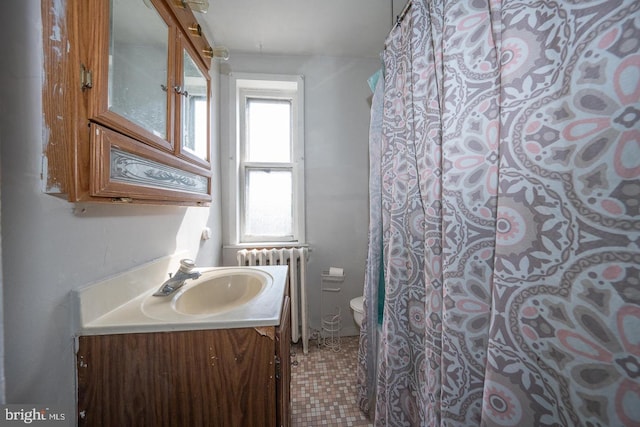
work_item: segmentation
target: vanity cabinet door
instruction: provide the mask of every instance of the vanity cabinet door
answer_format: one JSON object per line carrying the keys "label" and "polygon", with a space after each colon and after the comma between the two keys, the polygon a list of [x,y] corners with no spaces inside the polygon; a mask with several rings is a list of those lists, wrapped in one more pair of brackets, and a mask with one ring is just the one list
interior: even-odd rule
{"label": "vanity cabinet door", "polygon": [[134,426],[253,427],[257,426],[272,427],[276,425],[274,360],[275,348],[274,341],[275,327],[125,334],[79,337],[76,362],[78,389],[78,426]]}

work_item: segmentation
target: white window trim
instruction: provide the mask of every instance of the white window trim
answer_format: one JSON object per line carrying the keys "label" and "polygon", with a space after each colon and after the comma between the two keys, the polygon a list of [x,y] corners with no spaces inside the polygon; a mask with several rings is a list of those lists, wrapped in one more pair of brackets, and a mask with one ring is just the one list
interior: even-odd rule
{"label": "white window trim", "polygon": [[[291,244],[304,245],[306,241],[305,231],[304,164],[304,81],[303,76],[244,73],[230,73],[229,78],[229,178],[228,182],[229,194],[229,204],[228,213],[231,243],[235,245],[265,246],[283,244]],[[242,92],[249,92],[256,89],[262,92],[272,90],[291,92],[292,102],[296,105],[292,127],[293,150],[292,154],[293,188],[294,197],[293,206],[293,239],[285,241],[279,240],[266,242],[261,239],[256,241],[244,239],[242,235],[241,200],[243,177],[241,170],[242,153],[240,151],[242,145],[240,139],[242,135],[239,121]]]}

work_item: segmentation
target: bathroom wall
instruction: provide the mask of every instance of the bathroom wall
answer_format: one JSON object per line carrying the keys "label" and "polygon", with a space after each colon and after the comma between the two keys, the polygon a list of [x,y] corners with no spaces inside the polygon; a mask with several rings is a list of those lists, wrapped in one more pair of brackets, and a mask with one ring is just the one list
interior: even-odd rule
{"label": "bathroom wall", "polygon": [[[233,72],[304,75],[305,85],[305,168],[306,190],[306,234],[311,250],[308,273],[308,283],[310,322],[312,328],[319,329],[322,303],[325,313],[334,312],[338,306],[342,315],[342,334],[355,335],[358,331],[352,317],[349,305],[350,299],[362,294],[367,245],[368,215],[368,133],[371,93],[366,80],[381,66],[379,58],[357,58],[318,56],[278,56],[232,53],[231,59],[221,67],[221,89],[222,105],[228,105],[228,73]],[[346,276],[340,293],[320,293],[321,272],[331,266],[344,268]],[[221,109],[221,171],[225,182],[230,164],[228,152],[228,138],[229,116],[227,106]],[[236,263],[234,247],[223,250],[225,264],[232,265]],[[224,205],[226,189],[222,188]],[[231,243],[226,235],[224,244]],[[224,223],[223,230],[229,230]]]}
{"label": "bathroom wall", "polygon": [[[4,4],[0,20],[2,66],[0,70],[0,125],[2,189],[1,196],[2,262],[4,293],[6,400],[10,403],[42,403],[74,405],[74,344],[71,327],[70,290],[121,272],[156,258],[182,250],[188,251],[199,264],[219,265],[221,257],[221,217],[220,213],[217,105],[213,115],[214,190],[212,208],[111,205],[76,205],[42,192],[41,170],[43,138],[47,135],[42,119],[41,89],[42,83],[42,31],[39,0],[21,0]],[[201,230],[206,226],[212,229],[212,239],[200,241]],[[217,99],[218,71],[212,73],[215,100]]]}

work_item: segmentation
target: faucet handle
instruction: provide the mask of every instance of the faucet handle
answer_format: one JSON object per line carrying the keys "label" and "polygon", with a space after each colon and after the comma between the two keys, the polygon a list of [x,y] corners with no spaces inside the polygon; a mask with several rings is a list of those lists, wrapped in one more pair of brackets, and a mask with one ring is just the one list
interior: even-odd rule
{"label": "faucet handle", "polygon": [[182,259],[180,262],[180,266],[179,270],[183,272],[188,273],[194,268],[195,268],[195,263],[193,260],[189,259]]}

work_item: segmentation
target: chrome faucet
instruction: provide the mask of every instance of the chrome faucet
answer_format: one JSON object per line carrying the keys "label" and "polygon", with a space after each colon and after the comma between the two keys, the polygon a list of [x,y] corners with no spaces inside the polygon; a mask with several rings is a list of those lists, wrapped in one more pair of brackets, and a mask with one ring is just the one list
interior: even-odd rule
{"label": "chrome faucet", "polygon": [[153,295],[154,296],[167,296],[172,294],[182,287],[188,279],[196,279],[200,277],[201,273],[197,271],[193,271],[195,264],[193,260],[187,259],[182,259],[180,262],[180,266],[177,272],[169,277]]}

